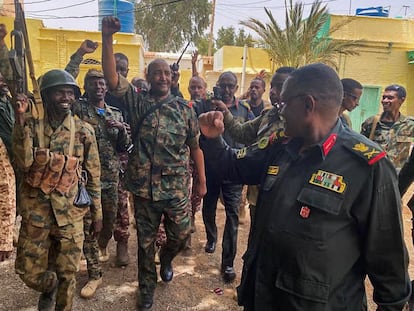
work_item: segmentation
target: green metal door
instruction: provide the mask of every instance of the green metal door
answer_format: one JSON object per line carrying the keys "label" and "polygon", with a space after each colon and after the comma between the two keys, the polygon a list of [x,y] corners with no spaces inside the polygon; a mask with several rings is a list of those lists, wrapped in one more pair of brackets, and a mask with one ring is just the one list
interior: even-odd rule
{"label": "green metal door", "polygon": [[380,105],[381,87],[375,86],[364,86],[362,95],[359,104],[360,105],[348,114],[351,120],[353,130],[360,133],[361,128],[361,124],[369,117],[377,114],[380,110]]}

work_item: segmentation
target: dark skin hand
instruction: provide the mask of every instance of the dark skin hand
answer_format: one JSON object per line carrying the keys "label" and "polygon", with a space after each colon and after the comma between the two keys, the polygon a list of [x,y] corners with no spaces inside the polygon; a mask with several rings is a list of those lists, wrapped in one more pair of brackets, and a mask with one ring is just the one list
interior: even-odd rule
{"label": "dark skin hand", "polygon": [[103,225],[102,220],[98,220],[100,221],[96,221],[92,222],[91,230],[90,234],[95,238],[97,238],[103,227]]}

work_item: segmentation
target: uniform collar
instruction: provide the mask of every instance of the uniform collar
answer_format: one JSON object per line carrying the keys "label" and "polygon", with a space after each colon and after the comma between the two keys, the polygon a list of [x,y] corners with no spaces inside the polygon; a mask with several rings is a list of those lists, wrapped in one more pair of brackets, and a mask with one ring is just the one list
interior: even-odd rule
{"label": "uniform collar", "polygon": [[[315,146],[310,147],[306,154],[316,153],[324,160],[333,148],[337,141],[338,134],[343,131],[344,127],[342,123],[338,117],[335,126],[331,130],[319,143],[314,145]],[[297,159],[301,156],[299,153],[300,149],[303,144],[303,138],[292,138],[287,144],[286,151],[291,155],[293,159]]]}

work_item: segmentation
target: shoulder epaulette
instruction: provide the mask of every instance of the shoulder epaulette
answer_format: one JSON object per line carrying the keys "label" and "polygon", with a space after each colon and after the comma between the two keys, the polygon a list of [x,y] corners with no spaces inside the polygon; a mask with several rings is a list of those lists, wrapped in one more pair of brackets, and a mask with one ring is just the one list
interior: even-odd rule
{"label": "shoulder epaulette", "polygon": [[110,105],[106,105],[113,111],[114,111],[122,113],[120,109],[117,107]]}
{"label": "shoulder epaulette", "polygon": [[386,152],[377,146],[367,139],[363,139],[366,137],[361,137],[361,139],[356,138],[352,137],[344,143],[344,147],[352,153],[358,156],[366,161],[368,165],[373,165],[381,159],[386,157]]}

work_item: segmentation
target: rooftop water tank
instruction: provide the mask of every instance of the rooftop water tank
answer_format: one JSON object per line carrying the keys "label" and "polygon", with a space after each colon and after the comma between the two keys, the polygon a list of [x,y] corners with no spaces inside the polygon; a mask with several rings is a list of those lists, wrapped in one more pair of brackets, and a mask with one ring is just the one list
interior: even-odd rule
{"label": "rooftop water tank", "polygon": [[120,19],[121,26],[121,32],[128,33],[135,33],[135,27],[134,29],[135,22],[134,5],[134,1],[120,0],[99,0],[98,4],[99,12],[99,30],[101,30],[101,21],[103,17],[108,16],[114,16]]}
{"label": "rooftop water tank", "polygon": [[389,15],[389,9],[381,6],[377,7],[361,8],[357,8],[356,11],[356,15],[367,16],[384,17],[388,17]]}

